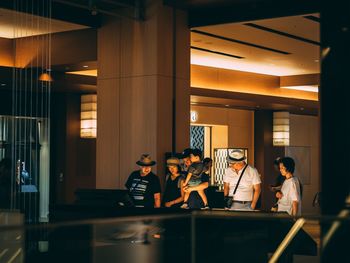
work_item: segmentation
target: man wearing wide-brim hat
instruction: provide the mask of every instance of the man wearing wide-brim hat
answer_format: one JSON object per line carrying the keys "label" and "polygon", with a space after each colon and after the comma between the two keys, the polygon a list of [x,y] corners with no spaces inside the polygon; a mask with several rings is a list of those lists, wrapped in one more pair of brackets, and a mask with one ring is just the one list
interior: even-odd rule
{"label": "man wearing wide-brim hat", "polygon": [[251,166],[246,163],[246,158],[244,150],[240,149],[236,149],[229,152],[227,160],[230,166],[225,170],[224,181],[224,193],[226,204],[226,209],[233,210],[255,210],[258,199],[261,192],[261,181],[260,176],[257,170]]}
{"label": "man wearing wide-brim hat", "polygon": [[156,162],[152,160],[149,154],[143,154],[140,158],[136,163],[141,168],[131,173],[125,185],[130,192],[130,196],[132,197],[135,207],[142,207],[151,208],[156,207],[156,208],[160,207],[161,202],[160,195],[161,190],[159,178],[152,172],[152,166],[156,164]]}

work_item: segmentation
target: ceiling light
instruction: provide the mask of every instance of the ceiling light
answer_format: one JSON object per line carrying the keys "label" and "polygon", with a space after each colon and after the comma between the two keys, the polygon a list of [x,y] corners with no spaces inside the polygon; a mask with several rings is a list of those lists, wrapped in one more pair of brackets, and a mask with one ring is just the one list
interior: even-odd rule
{"label": "ceiling light", "polygon": [[199,65],[203,66],[220,68],[234,70],[257,73],[260,74],[266,74],[276,76],[297,75],[299,71],[295,71],[295,69],[272,66],[272,65],[256,63],[248,60],[243,62],[242,59],[235,59],[223,57],[219,58],[217,54],[210,54],[204,55],[199,53],[202,51],[191,50],[191,65]]}
{"label": "ceiling light", "polygon": [[88,68],[88,65],[83,65],[84,68]]}
{"label": "ceiling light", "polygon": [[0,84],[2,87],[5,86],[7,85],[5,83],[2,83]]}
{"label": "ceiling light", "polygon": [[[33,13],[27,12],[19,12],[19,10],[12,10],[0,8],[1,17],[0,30],[0,38],[6,38],[11,39],[43,35],[49,33],[61,32],[89,28],[85,26],[60,20],[52,19],[48,17],[34,15]],[[29,2],[33,4],[33,1],[23,1],[21,3],[29,5]],[[35,21],[35,26],[30,26],[33,21]],[[41,25],[47,25],[50,24],[50,27],[44,26],[38,26]],[[1,1],[2,4],[5,1]],[[19,1],[15,2],[19,4]]]}
{"label": "ceiling light", "polygon": [[306,86],[282,86],[279,88],[289,89],[305,91],[314,92],[318,92],[318,86],[316,85],[308,85]]}
{"label": "ceiling light", "polygon": [[97,77],[97,69],[92,69],[88,70],[74,71],[64,72],[67,74],[73,74],[80,75],[89,76],[93,76]]}

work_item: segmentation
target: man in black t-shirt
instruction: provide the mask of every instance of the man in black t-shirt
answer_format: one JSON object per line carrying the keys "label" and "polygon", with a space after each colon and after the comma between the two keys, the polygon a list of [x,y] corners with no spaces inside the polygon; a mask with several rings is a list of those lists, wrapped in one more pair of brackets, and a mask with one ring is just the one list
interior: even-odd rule
{"label": "man in black t-shirt", "polygon": [[160,207],[160,194],[161,190],[159,178],[155,174],[151,172],[152,166],[156,164],[151,158],[148,154],[143,154],[140,159],[140,160],[135,163],[140,166],[140,170],[135,171],[131,173],[125,185],[125,186],[130,192],[130,196],[132,197],[135,207],[157,208]]}

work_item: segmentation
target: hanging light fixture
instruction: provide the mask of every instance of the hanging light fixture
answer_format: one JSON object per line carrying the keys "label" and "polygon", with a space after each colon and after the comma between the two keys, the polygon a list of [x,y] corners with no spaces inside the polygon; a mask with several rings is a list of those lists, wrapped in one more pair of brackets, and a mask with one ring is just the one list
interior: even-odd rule
{"label": "hanging light fixture", "polygon": [[52,82],[53,80],[50,74],[46,73],[42,73],[39,77],[39,80],[42,81]]}
{"label": "hanging light fixture", "polygon": [[290,142],[290,137],[289,112],[274,112],[273,115],[273,146],[289,146]]}
{"label": "hanging light fixture", "polygon": [[81,138],[96,138],[97,132],[97,95],[95,94],[91,94],[87,95],[82,95],[81,98],[81,125],[80,134]]}

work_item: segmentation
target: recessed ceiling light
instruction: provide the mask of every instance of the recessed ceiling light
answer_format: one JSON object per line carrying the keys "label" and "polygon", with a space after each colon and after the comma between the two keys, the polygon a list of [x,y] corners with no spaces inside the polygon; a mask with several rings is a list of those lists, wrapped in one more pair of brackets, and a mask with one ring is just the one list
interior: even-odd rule
{"label": "recessed ceiling light", "polygon": [[97,69],[93,70],[89,69],[83,69],[85,70],[75,71],[67,71],[64,73],[69,74],[81,75],[88,76],[93,76],[97,77],[98,74]]}
{"label": "recessed ceiling light", "polygon": [[317,59],[315,60],[313,61],[317,63],[320,61]]}
{"label": "recessed ceiling light", "polygon": [[5,83],[1,83],[0,85],[2,86],[6,86],[6,84]]}
{"label": "recessed ceiling light", "polygon": [[231,106],[227,104],[224,106],[228,107]]}
{"label": "recessed ceiling light", "polygon": [[316,85],[312,85],[308,86],[282,86],[279,88],[289,89],[298,90],[305,91],[314,92],[318,92],[318,86]]}
{"label": "recessed ceiling light", "polygon": [[84,68],[88,68],[88,65],[83,65]]}

